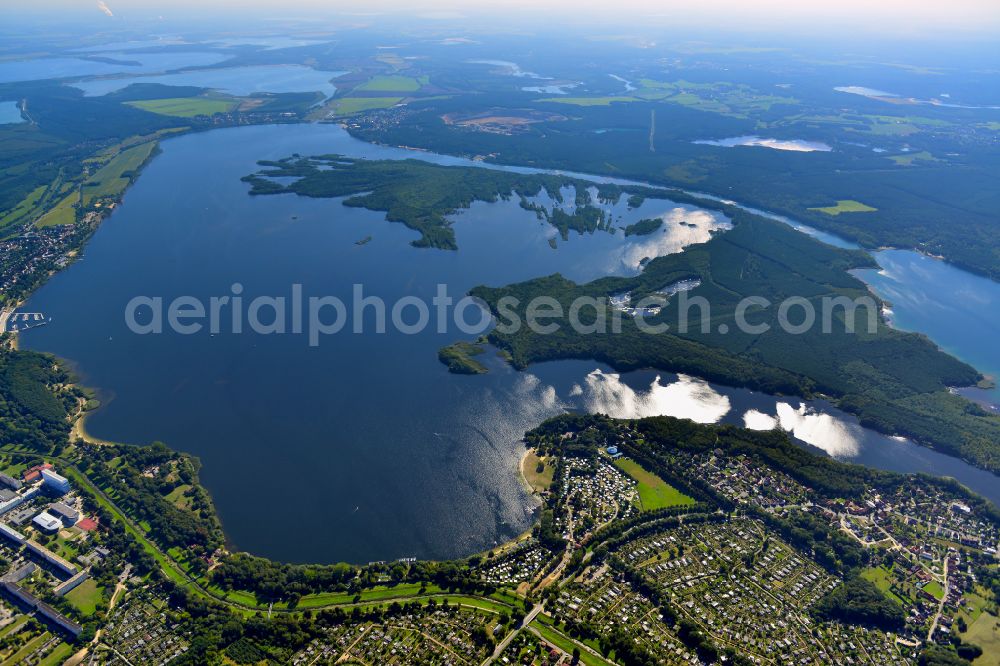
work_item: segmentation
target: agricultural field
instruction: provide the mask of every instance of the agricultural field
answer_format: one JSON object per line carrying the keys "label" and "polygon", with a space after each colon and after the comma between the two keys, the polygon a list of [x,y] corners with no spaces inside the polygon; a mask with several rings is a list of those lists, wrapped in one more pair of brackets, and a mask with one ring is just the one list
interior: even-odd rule
{"label": "agricultural field", "polygon": [[606,106],[616,102],[664,102],[679,105],[698,110],[738,118],[744,118],[751,114],[768,111],[775,105],[790,105],[799,104],[797,99],[762,93],[744,84],[736,84],[727,82],[697,83],[682,80],[671,82],[643,79],[639,83],[640,87],[627,96],[563,97],[546,98],[538,101],[568,104],[579,106]]}
{"label": "agricultural field", "polygon": [[75,205],[79,199],[78,192],[74,191],[67,195],[51,210],[40,218],[36,223],[36,227],[43,227],[74,224],[76,217],[76,210]]}
{"label": "agricultural field", "polygon": [[983,654],[975,660],[976,666],[1000,666],[1000,617],[984,612],[969,627],[967,632],[961,635],[963,640],[978,646],[983,649]]}
{"label": "agricultural field", "polygon": [[46,190],[46,186],[40,186],[33,191],[13,209],[0,216],[0,229],[16,224],[24,220],[34,209],[36,205],[42,197]]}
{"label": "agricultural field", "polygon": [[387,75],[383,76],[378,76],[356,87],[354,91],[383,92],[414,92],[420,89],[422,81],[412,77],[397,75]]}
{"label": "agricultural field", "polygon": [[88,207],[98,200],[107,197],[117,197],[122,193],[131,181],[135,173],[150,156],[158,144],[154,142],[148,142],[128,149],[120,153],[107,164],[91,176],[82,186],[83,196],[83,206]]}
{"label": "agricultural field", "polygon": [[227,113],[237,106],[235,101],[226,99],[202,97],[187,97],[185,98],[171,98],[126,102],[130,106],[161,115],[186,118],[191,118],[199,116],[209,116],[219,113]]}
{"label": "agricultural field", "polygon": [[401,102],[403,97],[349,97],[347,98],[342,98],[333,102],[330,107],[331,111],[339,115],[349,115],[371,110],[389,108]]}

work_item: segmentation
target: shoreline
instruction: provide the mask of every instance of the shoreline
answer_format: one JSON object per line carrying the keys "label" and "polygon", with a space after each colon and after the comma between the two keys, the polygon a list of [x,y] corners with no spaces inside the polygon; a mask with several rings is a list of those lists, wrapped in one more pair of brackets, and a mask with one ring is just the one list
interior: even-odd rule
{"label": "shoreline", "polygon": [[101,446],[125,445],[96,437],[87,431],[85,422],[92,410],[88,411],[82,412],[73,420],[69,435],[73,439],[78,439],[90,444]]}

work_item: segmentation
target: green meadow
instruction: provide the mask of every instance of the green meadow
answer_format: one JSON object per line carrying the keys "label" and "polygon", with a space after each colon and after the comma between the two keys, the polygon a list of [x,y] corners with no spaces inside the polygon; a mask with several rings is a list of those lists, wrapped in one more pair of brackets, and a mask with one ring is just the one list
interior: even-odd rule
{"label": "green meadow", "polygon": [[833,206],[808,208],[811,210],[815,210],[832,216],[836,216],[842,213],[874,212],[878,209],[855,200],[840,200]]}
{"label": "green meadow", "polygon": [[668,484],[659,477],[647,471],[634,461],[629,459],[621,458],[615,462],[616,466],[637,482],[641,510],[647,511],[674,506],[693,504],[694,500]]}

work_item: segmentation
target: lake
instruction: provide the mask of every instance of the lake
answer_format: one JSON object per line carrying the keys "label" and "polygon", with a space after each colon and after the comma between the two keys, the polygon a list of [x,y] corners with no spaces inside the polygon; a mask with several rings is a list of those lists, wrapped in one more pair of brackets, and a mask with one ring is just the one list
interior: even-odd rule
{"label": "lake", "polygon": [[73,359],[84,382],[99,389],[104,404],[86,423],[96,437],[140,443],[158,440],[202,458],[202,480],[211,492],[233,545],[260,555],[292,562],[370,561],[403,557],[444,558],[470,554],[510,538],[531,526],[537,504],[519,481],[520,436],[545,418],[571,408],[625,416],[659,413],[790,430],[802,444],[885,469],[947,473],[1000,503],[995,477],[945,455],[868,431],[830,405],[769,396],[663,373],[637,372],[620,376],[592,361],[545,363],[517,373],[490,352],[483,358],[492,372],[481,376],[454,376],[436,359],[437,348],[466,336],[458,333],[337,334],[310,348],[303,335],[207,334],[133,335],[122,314],[133,296],[225,296],[238,281],[245,297],[284,295],[296,283],[309,295],[335,295],[349,302],[354,283],[390,301],[409,295],[429,300],[442,283],[456,299],[475,284],[501,285],[559,271],[575,280],[635,272],[643,257],[671,252],[725,230],[726,220],[715,213],[652,198],[631,212],[620,201],[613,211],[616,225],[655,215],[668,221],[659,235],[625,238],[621,232],[574,235],[550,248],[553,229],[513,201],[475,205],[455,217],[458,252],[410,247],[417,234],[375,212],[342,206],[340,201],[283,195],[251,198],[241,177],[256,170],[256,161],[302,154],[338,153],[367,158],[417,157],[443,164],[467,164],[463,159],[366,144],[333,125],[282,125],[224,129],[169,140],[85,249],[83,258],[52,278],[26,305],[53,317],[53,324],[23,333],[22,345]]}
{"label": "lake", "polygon": [[0,103],[0,124],[8,124],[25,122],[22,117],[21,112],[16,101],[4,101]]}
{"label": "lake", "polygon": [[122,89],[134,83],[153,83],[176,86],[193,86],[214,89],[238,96],[243,96],[264,92],[278,93],[319,91],[329,98],[337,90],[331,81],[347,72],[323,71],[300,65],[260,65],[252,66],[194,70],[161,75],[92,79],[72,83],[76,87],[82,89],[87,96],[99,96]]}
{"label": "lake", "polygon": [[117,60],[119,62],[108,62],[79,58],[59,57],[9,61],[0,63],[0,83],[48,79],[109,75],[125,73],[144,73],[215,64],[228,59],[227,55],[211,52],[170,52],[168,53],[102,53],[100,57]]}
{"label": "lake", "polygon": [[[884,250],[874,254],[881,269],[855,271],[856,275],[868,284],[884,299],[891,303],[890,321],[896,328],[924,333],[943,349],[967,362],[993,380],[1000,378],[1000,304],[1000,284],[987,278],[973,275],[942,260],[906,250]],[[967,396],[995,407],[1000,405],[1000,388],[988,389],[961,389]]]}

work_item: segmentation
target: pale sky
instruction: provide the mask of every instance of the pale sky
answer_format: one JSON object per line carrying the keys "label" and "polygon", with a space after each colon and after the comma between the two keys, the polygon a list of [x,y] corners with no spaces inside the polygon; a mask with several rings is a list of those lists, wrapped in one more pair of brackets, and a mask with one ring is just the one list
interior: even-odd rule
{"label": "pale sky", "polygon": [[569,23],[606,22],[621,25],[633,21],[638,25],[699,25],[708,27],[786,30],[825,31],[834,36],[841,29],[847,38],[863,33],[888,35],[958,33],[995,34],[1000,45],[1000,0],[613,0],[491,0],[485,3],[465,0],[368,0],[362,3],[352,0],[106,0],[45,0],[40,3],[20,3],[16,0],[2,0],[11,9],[19,7],[34,13],[51,9],[55,15],[62,10],[89,11],[99,16],[105,10],[98,5],[103,4],[115,17],[144,16],[157,12],[170,19],[195,18],[201,14],[232,10],[243,16],[260,13],[287,17],[296,13],[329,14],[352,12],[374,19],[378,13],[399,14],[421,14],[426,18],[474,18],[483,13],[505,14],[511,19],[543,12],[560,12]]}

